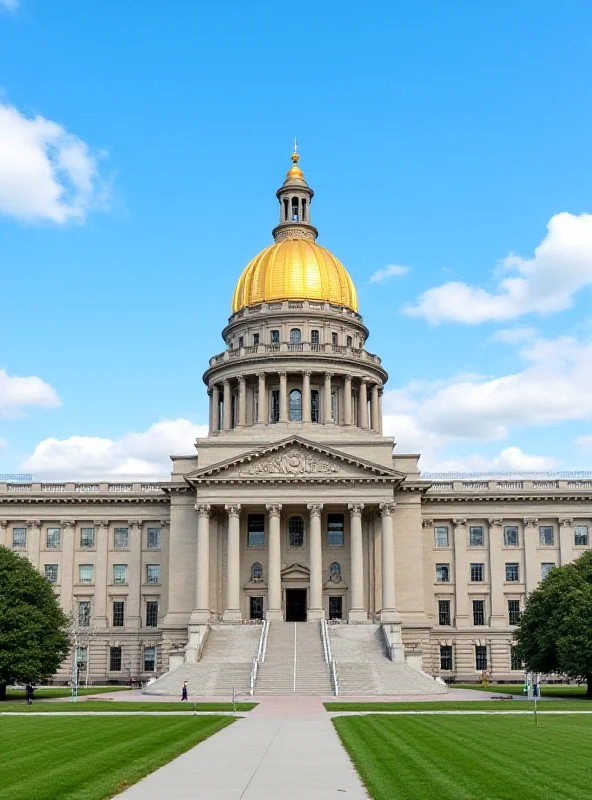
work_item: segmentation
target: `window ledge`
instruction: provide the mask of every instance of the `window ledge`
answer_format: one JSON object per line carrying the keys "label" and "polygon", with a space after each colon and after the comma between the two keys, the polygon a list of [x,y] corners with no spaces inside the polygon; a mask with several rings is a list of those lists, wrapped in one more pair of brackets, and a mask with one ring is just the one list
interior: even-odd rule
{"label": "window ledge", "polygon": [[92,587],[96,584],[95,583],[94,581],[90,582],[83,582],[79,581],[74,584],[77,587]]}

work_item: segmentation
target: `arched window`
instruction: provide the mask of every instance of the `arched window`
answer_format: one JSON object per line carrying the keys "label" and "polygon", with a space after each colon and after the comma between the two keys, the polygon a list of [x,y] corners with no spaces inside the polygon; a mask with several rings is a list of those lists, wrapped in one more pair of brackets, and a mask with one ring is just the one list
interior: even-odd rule
{"label": "arched window", "polygon": [[290,421],[295,422],[302,422],[302,396],[300,390],[296,389],[290,390],[289,399],[289,405]]}
{"label": "arched window", "polygon": [[294,328],[290,330],[290,344],[301,344],[301,330],[298,328]]}
{"label": "arched window", "polygon": [[297,222],[299,221],[299,216],[298,212],[299,202],[297,197],[292,197],[291,203],[292,211],[292,221]]}
{"label": "arched window", "polygon": [[307,214],[306,199],[302,199],[302,220],[303,222],[307,221]]}
{"label": "arched window", "polygon": [[339,562],[333,562],[329,568],[329,574],[330,580],[337,583],[341,580],[341,568]]}
{"label": "arched window", "polygon": [[288,201],[286,198],[283,202],[284,206],[284,221],[288,221],[289,218]]}
{"label": "arched window", "polygon": [[263,571],[261,563],[257,562],[252,564],[251,571],[251,582],[258,582],[262,580],[263,575]]}
{"label": "arched window", "polygon": [[347,336],[347,338],[346,343],[348,347],[352,347],[353,343],[353,340],[351,336]]}
{"label": "arched window", "polygon": [[289,547],[303,547],[304,543],[304,520],[299,516],[291,516],[288,521]]}

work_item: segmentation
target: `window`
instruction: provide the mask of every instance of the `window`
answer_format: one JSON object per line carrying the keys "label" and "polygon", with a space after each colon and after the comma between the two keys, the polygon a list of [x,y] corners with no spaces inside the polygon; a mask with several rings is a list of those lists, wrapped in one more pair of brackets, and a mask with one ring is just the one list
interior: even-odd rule
{"label": "window", "polygon": [[518,649],[519,648],[512,646],[510,651],[511,661],[511,670],[516,671],[523,671],[523,663],[521,659],[518,654]]}
{"label": "window", "polygon": [[26,539],[27,529],[23,527],[13,528],[13,548],[26,548]]}
{"label": "window", "polygon": [[540,546],[554,546],[554,532],[552,526],[539,526]]}
{"label": "window", "polygon": [[263,620],[263,596],[256,596],[258,597],[250,596],[249,599],[249,614],[251,620]]}
{"label": "window", "polygon": [[436,582],[449,582],[450,578],[450,568],[449,564],[436,564]]}
{"label": "window", "polygon": [[504,546],[518,546],[519,542],[518,531],[518,526],[504,526]]}
{"label": "window", "polygon": [[343,598],[340,596],[329,596],[329,619],[343,619]]}
{"label": "window", "polygon": [[331,336],[332,346],[334,348],[338,346],[338,335],[336,332],[332,332]]}
{"label": "window", "polygon": [[95,548],[95,527],[83,527],[80,531],[80,548]]}
{"label": "window", "polygon": [[452,652],[452,645],[440,645],[440,669],[443,671],[450,671],[453,669]]}
{"label": "window", "polygon": [[298,328],[294,328],[290,330],[289,338],[290,344],[301,344],[301,330]]}
{"label": "window", "polygon": [[302,398],[301,391],[297,389],[291,389],[289,396],[289,405],[290,421],[295,422],[302,422]]}
{"label": "window", "polygon": [[144,648],[144,672],[154,672],[156,668],[156,646],[148,646]]}
{"label": "window", "polygon": [[329,576],[331,581],[338,584],[341,580],[341,565],[337,562],[332,562],[329,568]]}
{"label": "window", "polygon": [[449,530],[447,526],[443,526],[441,527],[435,527],[435,547],[449,547]]}
{"label": "window", "polygon": [[249,514],[247,520],[247,529],[248,537],[247,541],[249,547],[263,547],[265,544],[265,519],[264,514]]}
{"label": "window", "polygon": [[121,671],[122,661],[122,647],[110,647],[110,660],[109,667],[110,671],[117,672]]}
{"label": "window", "polygon": [[351,348],[353,343],[353,340],[351,336],[347,336],[346,341],[346,345]]}
{"label": "window", "polygon": [[520,604],[519,600],[513,599],[508,600],[508,620],[510,625],[518,625],[520,621]]}
{"label": "window", "polygon": [[79,567],[79,583],[93,583],[93,564],[80,564]]}
{"label": "window", "polygon": [[319,330],[311,330],[311,344],[314,346],[319,346],[320,342],[320,337]]}
{"label": "window", "polygon": [[270,340],[271,344],[276,345],[278,345],[280,341],[280,334],[279,330],[271,330],[270,335]]}
{"label": "window", "polygon": [[146,627],[157,627],[158,621],[158,601],[146,601]]}
{"label": "window", "polygon": [[238,347],[240,348],[244,347],[244,337],[242,336],[240,336],[238,340]]}
{"label": "window", "polygon": [[259,345],[260,338],[260,334],[258,333],[254,333],[253,336],[253,346],[255,346]]}
{"label": "window", "polygon": [[552,562],[541,563],[541,580],[543,580],[550,574],[551,570],[555,568],[556,564]]}
{"label": "window", "polygon": [[470,582],[484,582],[484,563],[470,563]]}
{"label": "window", "polygon": [[146,582],[150,584],[156,584],[160,583],[160,565],[148,564],[146,567]]}
{"label": "window", "polygon": [[450,600],[438,600],[438,624],[441,626],[447,626],[451,625],[451,621]]}
{"label": "window", "polygon": [[519,563],[506,563],[505,567],[506,569],[506,582],[519,582]]}
{"label": "window", "polygon": [[113,567],[113,580],[114,584],[127,584],[127,565],[121,564],[114,564]]}
{"label": "window", "polygon": [[147,528],[147,547],[150,549],[160,549],[161,545],[161,528]]}
{"label": "window", "polygon": [[260,562],[254,562],[251,567],[251,582],[260,582],[263,577],[263,571],[262,566]]}
{"label": "window", "polygon": [[87,627],[90,625],[91,611],[91,600],[81,600],[78,604],[78,622],[81,627]]}
{"label": "window", "polygon": [[482,526],[470,526],[469,531],[469,547],[477,547],[484,546],[484,531]]}
{"label": "window", "polygon": [[327,522],[328,534],[327,540],[329,546],[340,547],[344,546],[344,516],[341,514],[328,514]]}
{"label": "window", "polygon": [[481,626],[485,625],[485,621],[484,600],[473,600],[473,625],[477,626]]}
{"label": "window", "polygon": [[112,623],[113,627],[124,627],[124,601],[113,601],[113,612]]}
{"label": "window", "polygon": [[278,423],[280,414],[280,394],[279,390],[272,390],[271,395],[270,420],[271,423]]}
{"label": "window", "polygon": [[124,548],[122,549],[128,548],[129,540],[129,529],[118,527],[114,529],[114,547],[119,549]]}
{"label": "window", "polygon": [[293,516],[288,519],[289,547],[302,547],[304,544],[304,522],[301,516]]}
{"label": "window", "polygon": [[574,533],[574,546],[588,546],[588,525],[576,525]]}
{"label": "window", "polygon": [[86,646],[76,647],[76,665],[79,670],[85,670],[88,664],[88,649]]}
{"label": "window", "polygon": [[333,423],[338,423],[338,390],[331,390],[331,419]]}
{"label": "window", "polygon": [[487,646],[477,645],[475,648],[475,667],[477,671],[482,671],[487,670],[488,661],[487,656]]}
{"label": "window", "polygon": [[319,422],[319,394],[318,390],[311,390],[311,420],[314,424]]}
{"label": "window", "polygon": [[46,547],[49,549],[60,549],[60,540],[61,528],[48,528],[46,532]]}
{"label": "window", "polygon": [[56,584],[58,580],[58,564],[45,564],[44,567],[44,574],[46,579],[52,584]]}

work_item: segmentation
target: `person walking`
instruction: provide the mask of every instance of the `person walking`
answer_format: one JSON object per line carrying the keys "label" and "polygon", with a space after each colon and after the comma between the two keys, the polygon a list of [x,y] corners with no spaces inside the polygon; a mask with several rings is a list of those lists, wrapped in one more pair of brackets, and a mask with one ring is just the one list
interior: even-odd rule
{"label": "person walking", "polygon": [[25,687],[25,694],[26,700],[28,705],[32,705],[33,697],[33,688],[30,682],[28,682]]}
{"label": "person walking", "polygon": [[181,699],[182,701],[186,701],[188,700],[188,696],[187,681],[185,681],[182,688],[182,695]]}

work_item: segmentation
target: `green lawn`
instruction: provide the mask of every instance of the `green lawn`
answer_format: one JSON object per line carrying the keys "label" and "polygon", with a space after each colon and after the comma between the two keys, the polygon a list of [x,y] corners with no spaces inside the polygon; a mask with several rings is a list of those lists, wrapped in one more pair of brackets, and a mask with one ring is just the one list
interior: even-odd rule
{"label": "green lawn", "polygon": [[[71,697],[71,689],[68,687],[50,687],[44,688],[34,689],[34,699],[45,699],[52,698]],[[125,686],[101,686],[103,687],[83,688],[79,688],[78,693],[81,696],[107,693],[121,691],[130,691],[129,687]],[[25,699],[25,693],[24,689],[16,689],[9,687],[7,689],[7,699],[12,700]]]}
{"label": "green lawn", "polygon": [[72,717],[51,718],[40,716],[33,721],[15,717],[2,719],[2,763],[0,785],[0,800],[104,800],[114,795],[231,723],[232,717],[124,717],[120,718]]}
{"label": "green lawn", "polygon": [[[565,685],[557,684],[555,685],[542,685],[541,690],[542,696],[549,697],[586,697],[587,685]],[[450,688],[457,689],[470,689],[487,692],[494,693],[518,695],[523,695],[523,684],[508,685],[495,684],[484,686],[477,684],[452,684]]]}
{"label": "green lawn", "polygon": [[[448,710],[497,712],[513,710],[528,710],[533,711],[535,702],[526,700],[490,700],[474,701],[465,701],[381,702],[324,702],[326,710],[335,712],[340,711],[444,711]],[[537,709],[541,711],[592,711],[592,702],[585,700],[545,700],[537,702]]]}
{"label": "green lawn", "polygon": [[591,796],[592,752],[592,726],[587,716],[541,717],[537,728],[531,717],[502,717],[493,715],[482,717],[391,717],[381,716],[343,717],[332,719],[336,729],[374,800],[507,800],[588,800]]}
{"label": "green lawn", "polygon": [[[146,711],[183,711],[187,712],[200,711],[233,711],[232,703],[219,702],[205,703],[155,701],[149,702],[80,700],[75,702],[34,702],[30,707],[22,702],[15,703],[7,702],[0,703],[0,712],[17,711],[25,713],[67,712],[74,713],[82,711],[106,711],[110,712],[119,711],[133,712]],[[255,707],[258,703],[236,703],[236,710],[241,712],[248,711]]]}

